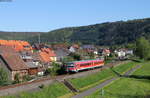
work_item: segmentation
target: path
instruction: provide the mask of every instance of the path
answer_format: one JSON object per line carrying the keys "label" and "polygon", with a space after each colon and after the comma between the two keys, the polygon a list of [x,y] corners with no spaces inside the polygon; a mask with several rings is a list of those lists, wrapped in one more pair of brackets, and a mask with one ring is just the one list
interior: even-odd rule
{"label": "path", "polygon": [[[73,98],[82,98],[89,95],[93,93],[97,90],[102,88],[107,85],[113,81],[118,79],[120,77],[114,77],[114,78],[107,80],[99,85],[93,88],[87,90],[79,94],[72,97]],[[127,75],[125,76],[129,75],[136,70],[142,66],[139,65],[135,67],[125,73],[124,75]]]}

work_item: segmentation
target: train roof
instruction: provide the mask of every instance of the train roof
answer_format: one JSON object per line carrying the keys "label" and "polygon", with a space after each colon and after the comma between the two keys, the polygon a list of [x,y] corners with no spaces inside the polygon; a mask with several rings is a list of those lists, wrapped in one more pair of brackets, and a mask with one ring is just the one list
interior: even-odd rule
{"label": "train roof", "polygon": [[99,60],[104,61],[101,59],[93,59],[91,60],[82,60],[78,61],[68,62],[69,63],[75,63],[88,61],[94,61]]}

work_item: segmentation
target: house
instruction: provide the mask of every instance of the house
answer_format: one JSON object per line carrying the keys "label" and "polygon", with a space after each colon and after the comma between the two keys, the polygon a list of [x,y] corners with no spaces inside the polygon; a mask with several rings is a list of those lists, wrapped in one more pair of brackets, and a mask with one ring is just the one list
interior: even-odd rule
{"label": "house", "polygon": [[129,49],[131,50],[126,50],[126,55],[133,55],[133,50]]}
{"label": "house", "polygon": [[119,58],[120,57],[125,57],[126,56],[126,52],[124,51],[119,51],[117,53]]}
{"label": "house", "polygon": [[29,69],[28,70],[29,75],[44,75],[44,69],[42,65],[38,62],[26,62],[26,66],[27,65]]}
{"label": "house", "polygon": [[19,77],[21,81],[23,77],[23,76],[28,75],[28,69],[29,69],[27,65],[25,63],[21,58],[19,54],[14,50],[15,49],[9,46],[0,46],[0,67],[5,69],[7,72],[10,80],[15,80],[15,75],[18,74],[19,74]]}
{"label": "house", "polygon": [[95,49],[94,45],[84,45],[80,47],[84,50],[94,50]]}
{"label": "house", "polygon": [[75,44],[71,45],[73,46],[70,46],[69,50],[71,53],[75,53],[79,48],[79,45]]}
{"label": "house", "polygon": [[65,57],[69,55],[69,51],[64,50],[66,49],[59,48],[54,50],[57,58],[57,61],[60,61]]}
{"label": "house", "polygon": [[102,55],[106,56],[110,56],[110,50],[108,49],[103,49],[102,54]]}
{"label": "house", "polygon": [[32,54],[34,53],[27,51],[23,51],[19,52],[19,53],[21,57],[25,62],[29,62],[33,61],[33,59]]}
{"label": "house", "polygon": [[51,48],[52,46],[54,50],[57,49],[63,49],[68,50],[68,45],[64,44],[55,44],[51,46]]}
{"label": "house", "polygon": [[41,62],[45,64],[47,63],[47,64],[51,62],[56,62],[57,60],[56,54],[55,53],[52,49],[48,48],[43,48],[38,52],[37,56],[38,55]]}
{"label": "house", "polygon": [[133,55],[133,50],[125,49],[121,49],[113,51],[119,56],[117,57],[124,57],[128,55]]}
{"label": "house", "polygon": [[[21,57],[24,61],[28,67],[29,68],[28,71],[29,75],[43,75],[44,71],[43,67],[44,67],[40,62],[39,58],[38,60],[38,55],[35,56],[34,53],[27,51],[22,51],[24,52],[20,52],[20,55]],[[39,70],[40,69],[42,70]]]}
{"label": "house", "polygon": [[91,52],[97,55],[98,53],[97,48],[93,45],[85,45],[81,46],[81,49],[89,53],[91,53]]}
{"label": "house", "polygon": [[43,48],[51,48],[51,45],[41,44],[33,44],[32,46],[34,50],[41,50]]}
{"label": "house", "polygon": [[46,53],[47,53],[52,63],[54,60],[54,62],[57,61],[57,58],[55,53],[52,49],[48,48],[43,48],[42,47],[41,52]]}

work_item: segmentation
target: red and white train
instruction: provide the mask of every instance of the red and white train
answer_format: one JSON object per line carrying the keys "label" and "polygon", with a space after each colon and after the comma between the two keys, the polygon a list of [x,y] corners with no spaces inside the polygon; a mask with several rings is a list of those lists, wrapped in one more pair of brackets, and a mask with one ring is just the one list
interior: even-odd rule
{"label": "red and white train", "polygon": [[89,69],[93,68],[100,67],[104,66],[104,60],[100,60],[98,59],[96,60],[88,60],[78,61],[70,62],[65,65],[65,68],[67,72],[77,72],[81,70]]}

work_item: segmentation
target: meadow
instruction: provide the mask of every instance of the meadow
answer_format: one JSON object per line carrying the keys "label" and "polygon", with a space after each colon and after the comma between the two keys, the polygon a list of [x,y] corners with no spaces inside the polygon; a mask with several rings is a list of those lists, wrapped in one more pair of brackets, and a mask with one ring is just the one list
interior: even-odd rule
{"label": "meadow", "polygon": [[92,94],[88,96],[85,97],[88,98],[149,98],[150,96],[150,70],[149,72],[150,68],[150,62],[145,62],[147,63],[141,63],[142,67],[137,70],[131,75],[128,77],[123,77],[117,80],[112,82],[112,83],[106,86],[102,89],[97,90],[97,91]]}

